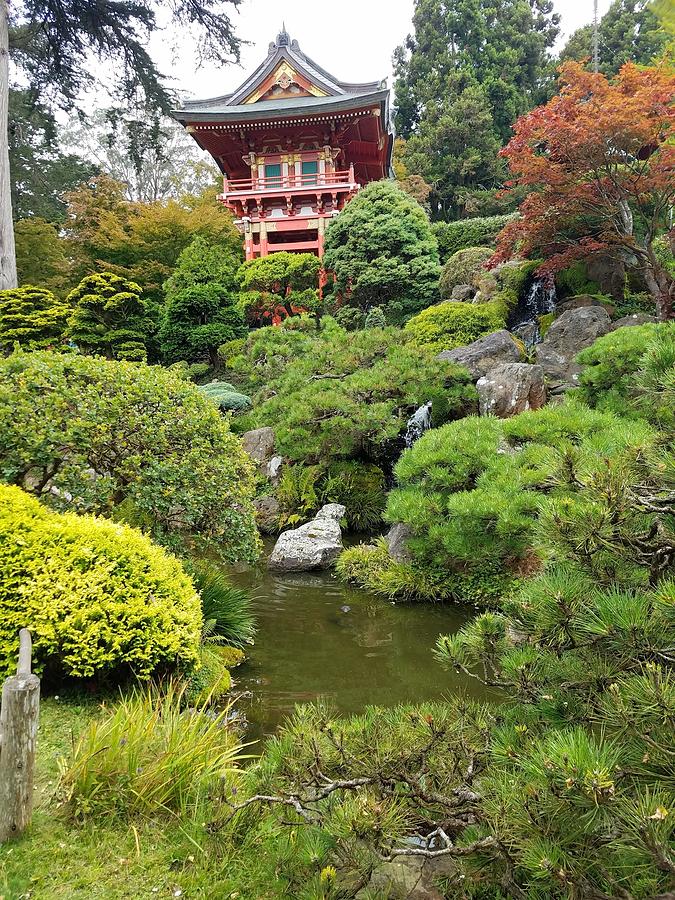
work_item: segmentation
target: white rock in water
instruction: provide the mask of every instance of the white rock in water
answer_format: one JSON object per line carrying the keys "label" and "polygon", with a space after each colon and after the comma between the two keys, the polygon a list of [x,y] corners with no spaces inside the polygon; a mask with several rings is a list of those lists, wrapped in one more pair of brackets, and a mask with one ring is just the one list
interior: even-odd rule
{"label": "white rock in water", "polygon": [[330,568],[343,548],[340,521],[347,510],[340,504],[326,504],[319,512],[314,520],[298,528],[284,532],[278,539],[268,563],[269,568],[276,571],[288,572]]}

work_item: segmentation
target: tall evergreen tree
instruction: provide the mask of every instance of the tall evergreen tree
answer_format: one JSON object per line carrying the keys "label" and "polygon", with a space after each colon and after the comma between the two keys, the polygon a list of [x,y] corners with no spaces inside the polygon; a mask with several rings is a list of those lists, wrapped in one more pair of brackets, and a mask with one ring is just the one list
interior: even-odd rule
{"label": "tall evergreen tree", "polygon": [[[600,19],[598,30],[599,71],[608,76],[616,74],[627,61],[647,65],[664,50],[668,38],[657,17],[645,0],[614,0],[606,14]],[[570,37],[561,54],[561,61],[591,59],[593,51],[593,26],[589,24],[577,29]]]}
{"label": "tall evergreen tree", "polygon": [[557,34],[559,17],[553,13],[550,0],[416,0],[413,19],[414,31],[395,52],[397,131],[408,140],[402,159],[410,174],[419,175],[433,186],[430,202],[434,217],[457,218],[469,212],[496,212],[495,206],[481,207],[476,198],[492,197],[501,183],[503,169],[498,157],[500,144],[508,140],[514,120],[542,100],[553,73],[548,54]]}
{"label": "tall evergreen tree", "polygon": [[[26,79],[34,96],[49,97],[67,107],[73,107],[83,89],[91,87],[92,78],[88,63],[92,57],[110,64],[108,70],[117,76],[112,87],[118,107],[142,100],[140,108],[168,110],[172,99],[147,49],[149,36],[159,28],[155,12],[168,11],[172,21],[186,28],[199,31],[201,56],[225,63],[239,58],[239,46],[228,13],[240,0],[137,0],[129,3],[116,0],[20,0],[12,4],[11,21],[8,0],[0,0],[0,289],[16,285],[7,135],[9,86],[9,54],[11,49],[12,61]],[[139,119],[136,130],[139,140],[144,133],[144,119]]]}

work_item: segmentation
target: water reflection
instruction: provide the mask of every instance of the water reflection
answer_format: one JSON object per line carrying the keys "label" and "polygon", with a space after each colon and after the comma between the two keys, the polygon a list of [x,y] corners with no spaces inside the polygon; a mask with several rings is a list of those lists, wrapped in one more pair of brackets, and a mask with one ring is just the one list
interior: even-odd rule
{"label": "water reflection", "polygon": [[272,733],[297,704],[323,698],[331,701],[343,713],[361,712],[368,704],[391,706],[399,703],[438,699],[458,691],[476,698],[486,696],[476,681],[443,669],[431,654],[439,633],[454,633],[473,613],[458,606],[396,605],[343,585],[330,574],[297,573],[284,576],[263,571],[253,571],[234,576],[239,584],[252,590],[259,629],[256,645],[250,649],[248,662],[234,672],[237,690],[250,692],[250,699],[243,703],[250,726],[250,740]]}

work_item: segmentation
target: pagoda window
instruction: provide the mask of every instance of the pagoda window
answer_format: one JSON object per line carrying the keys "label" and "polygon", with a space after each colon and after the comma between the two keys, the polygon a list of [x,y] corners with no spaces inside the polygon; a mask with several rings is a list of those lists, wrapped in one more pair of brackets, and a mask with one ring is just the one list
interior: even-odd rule
{"label": "pagoda window", "polygon": [[316,177],[312,178],[311,176],[316,176],[318,173],[318,160],[306,160],[301,163],[302,183],[303,185],[314,184],[318,183]]}
{"label": "pagoda window", "polygon": [[267,180],[274,179],[272,186],[276,183],[280,185],[282,172],[280,163],[273,164],[265,164],[265,177]]}

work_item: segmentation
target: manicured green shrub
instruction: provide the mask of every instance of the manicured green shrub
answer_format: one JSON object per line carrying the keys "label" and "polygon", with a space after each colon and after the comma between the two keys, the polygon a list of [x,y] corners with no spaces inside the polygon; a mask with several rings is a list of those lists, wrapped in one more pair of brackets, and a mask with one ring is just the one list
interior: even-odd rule
{"label": "manicured green shrub", "polygon": [[366,328],[384,328],[387,324],[384,313],[381,307],[371,307],[366,316],[364,326]]}
{"label": "manicured green shrub", "polygon": [[497,236],[503,227],[515,218],[515,215],[500,215],[469,218],[451,222],[433,222],[432,228],[437,239],[442,264],[446,262],[449,257],[461,250],[476,247],[495,246]]}
{"label": "manicured green shrub", "polygon": [[41,351],[15,354],[0,361],[0,477],[41,497],[46,503],[58,509],[100,513],[147,529],[156,539],[184,552],[187,546],[197,545],[229,560],[256,558],[258,542],[251,502],[254,492],[253,465],[211,402],[196,387],[171,371],[143,365]]}
{"label": "manicured green shrub", "polygon": [[318,276],[322,264],[316,255],[309,253],[298,254],[282,251],[251,260],[243,264],[239,272],[240,291],[239,307],[248,323],[254,325],[266,325],[279,324],[289,317],[308,312],[319,312]]}
{"label": "manicured green shrub", "polygon": [[457,252],[450,257],[443,267],[440,280],[440,295],[442,299],[449,299],[454,288],[459,285],[466,284],[476,285],[477,278],[484,272],[483,265],[493,254],[493,250],[488,247],[474,246]]}
{"label": "manicured green shrub", "polygon": [[215,406],[224,411],[240,411],[250,409],[252,405],[251,398],[237,390],[237,388],[227,382],[212,382],[199,386],[199,389]]}
{"label": "manicured green shrub", "polygon": [[216,714],[202,709],[184,709],[182,690],[170,684],[166,690],[136,690],[90,724],[76,742],[70,756],[62,762],[58,791],[69,814],[78,820],[97,819],[113,815],[123,817],[168,815],[191,821],[210,797],[229,788],[243,758],[241,748],[227,722],[230,711],[227,705]]}
{"label": "manicured green shrub", "polygon": [[334,314],[335,321],[347,331],[351,331],[358,330],[364,327],[366,317],[363,310],[349,306],[340,306]]}
{"label": "manicured green shrub", "polygon": [[506,323],[505,315],[501,304],[492,301],[479,304],[448,302],[441,303],[420,312],[407,323],[404,330],[408,333],[415,344],[436,352],[453,349],[470,343],[479,338],[504,328]]}
{"label": "manicured green shrub", "polygon": [[401,325],[411,316],[438,300],[439,261],[437,244],[426,214],[416,201],[391,182],[379,181],[368,185],[357,194],[340,215],[330,222],[326,233],[323,265],[336,276],[332,292],[345,303],[365,311],[378,305],[383,309],[387,322]]}
{"label": "manicured green shrub", "polygon": [[19,628],[29,627],[33,640],[33,663],[35,671],[76,678],[119,677],[132,673],[139,678],[148,678],[155,670],[180,664],[188,669],[197,662],[202,619],[198,594],[179,562],[134,529],[101,519],[53,512],[16,487],[0,485],[0,678],[15,671]]}
{"label": "manicured green shrub", "polygon": [[245,336],[247,331],[242,314],[238,308],[237,272],[241,263],[241,252],[215,243],[209,243],[204,237],[198,237],[180,253],[176,268],[164,285],[165,299],[158,338],[163,358],[167,361],[208,359],[210,366],[217,367],[219,362],[218,348],[225,343]]}
{"label": "manicured green shrub", "polygon": [[63,343],[68,319],[72,309],[67,304],[57,299],[51,291],[29,285],[23,287],[0,291],[0,350],[11,350],[16,342],[26,350],[46,349]]}
{"label": "manicured green shrub", "polygon": [[68,321],[67,335],[82,352],[104,356],[108,359],[136,361],[145,361],[157,327],[153,312],[142,296],[140,285],[108,271],[85,277],[66,299],[66,303],[73,311]]}
{"label": "manicured green shrub", "polygon": [[[600,338],[591,346],[583,350],[576,359],[585,367],[579,377],[579,396],[593,408],[612,411],[621,415],[638,416],[654,421],[659,414],[666,412],[669,405],[667,382],[675,377],[675,323],[661,323],[621,328]],[[654,375],[654,364],[659,371],[657,380],[666,379],[659,390],[647,374],[648,370]],[[651,382],[650,388],[643,382],[643,375]]]}
{"label": "manicured green shrub", "polygon": [[543,495],[555,484],[562,495],[574,490],[574,472],[598,459],[616,457],[627,452],[645,452],[655,441],[654,433],[645,423],[631,422],[569,400],[562,404],[520,414],[510,419],[467,418],[427,432],[401,458],[395,469],[399,487],[390,493],[385,518],[391,522],[402,522],[410,526],[415,534],[409,541],[414,567],[452,573],[470,573],[483,576],[501,572],[518,572],[522,566],[537,568],[531,557],[536,525]]}

